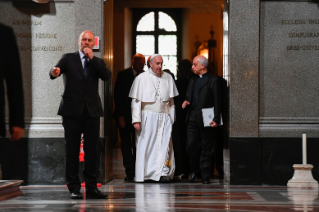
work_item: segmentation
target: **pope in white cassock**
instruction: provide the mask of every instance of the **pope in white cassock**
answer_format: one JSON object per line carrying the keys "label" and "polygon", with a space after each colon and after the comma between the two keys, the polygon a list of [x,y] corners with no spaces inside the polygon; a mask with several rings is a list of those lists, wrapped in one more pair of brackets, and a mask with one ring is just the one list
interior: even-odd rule
{"label": "pope in white cassock", "polygon": [[163,182],[170,182],[174,175],[175,168],[175,164],[173,148],[171,137],[172,125],[174,121],[175,113],[175,109],[173,97],[177,96],[178,92],[173,79],[171,75],[162,71],[163,59],[161,55],[155,53],[150,60],[150,68],[136,77],[131,88],[129,95],[132,99],[131,108],[132,106],[132,123],[136,131],[136,155],[135,178],[135,182],[142,182],[146,180],[151,180]]}

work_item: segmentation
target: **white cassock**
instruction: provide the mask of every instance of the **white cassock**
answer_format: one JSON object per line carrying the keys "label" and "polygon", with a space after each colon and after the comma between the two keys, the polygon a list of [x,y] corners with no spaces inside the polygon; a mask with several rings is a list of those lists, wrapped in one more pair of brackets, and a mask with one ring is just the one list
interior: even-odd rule
{"label": "white cassock", "polygon": [[162,71],[161,76],[156,76],[154,72],[150,69],[136,76],[128,96],[132,98],[132,123],[141,122],[141,130],[136,132],[136,154],[135,177],[135,181],[142,182],[145,180],[152,180],[159,181],[161,176],[167,176],[172,179],[174,175],[175,167],[175,162],[172,142],[171,137],[172,125],[174,121],[175,113],[175,109],[173,97],[177,96],[178,92],[174,81],[171,75]]}

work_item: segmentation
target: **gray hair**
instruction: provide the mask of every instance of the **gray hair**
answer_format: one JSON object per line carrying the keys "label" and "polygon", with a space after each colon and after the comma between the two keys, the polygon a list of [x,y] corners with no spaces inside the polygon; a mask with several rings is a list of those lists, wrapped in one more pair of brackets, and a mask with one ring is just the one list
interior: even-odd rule
{"label": "gray hair", "polygon": [[206,69],[208,66],[208,62],[207,58],[203,56],[199,56],[198,59],[199,64],[201,64],[205,66]]}

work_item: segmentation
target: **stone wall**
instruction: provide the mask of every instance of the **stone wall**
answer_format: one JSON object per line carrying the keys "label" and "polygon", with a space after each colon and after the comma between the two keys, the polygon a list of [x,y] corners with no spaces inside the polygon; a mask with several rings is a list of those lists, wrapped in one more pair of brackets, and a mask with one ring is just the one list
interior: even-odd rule
{"label": "stone wall", "polygon": [[319,3],[315,1],[294,0],[288,1],[267,1],[245,0],[239,1],[229,0],[229,9],[229,67],[229,144],[230,184],[261,184],[286,185],[287,181],[293,176],[293,164],[302,164],[301,150],[302,133],[306,133],[308,137],[308,163],[314,165],[313,174],[315,179],[319,180],[319,173],[318,169],[319,161],[315,150],[319,147],[318,143],[319,139],[318,85],[317,81],[318,77],[319,37]]}

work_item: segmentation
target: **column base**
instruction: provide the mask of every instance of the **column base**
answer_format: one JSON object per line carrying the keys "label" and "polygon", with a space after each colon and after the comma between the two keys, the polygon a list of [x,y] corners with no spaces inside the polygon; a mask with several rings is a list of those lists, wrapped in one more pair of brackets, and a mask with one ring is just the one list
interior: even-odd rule
{"label": "column base", "polygon": [[291,180],[288,181],[287,186],[287,187],[304,188],[318,188],[318,182],[313,178],[311,170],[312,170],[313,166],[310,164],[294,164],[293,167],[295,171],[294,170],[294,175]]}

